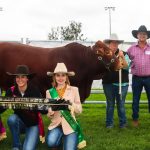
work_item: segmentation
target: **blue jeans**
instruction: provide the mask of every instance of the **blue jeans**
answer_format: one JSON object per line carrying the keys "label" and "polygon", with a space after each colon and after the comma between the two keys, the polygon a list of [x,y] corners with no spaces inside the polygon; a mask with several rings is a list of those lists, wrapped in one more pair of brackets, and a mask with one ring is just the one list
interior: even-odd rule
{"label": "blue jeans", "polygon": [[128,85],[124,86],[122,86],[122,97],[120,97],[119,92],[119,86],[118,86],[111,84],[103,84],[103,87],[107,102],[106,111],[106,124],[107,128],[109,126],[113,126],[113,118],[114,114],[115,100],[116,100],[118,116],[119,117],[119,121],[120,127],[122,127],[127,124],[126,120],[126,118],[125,105],[124,107],[125,100],[127,93],[128,89]]}
{"label": "blue jeans", "polygon": [[144,86],[147,95],[148,101],[148,105],[149,103],[148,108],[150,113],[150,77],[140,77],[133,75],[132,80],[132,86],[133,98],[132,109],[133,113],[132,116],[133,120],[138,120],[139,116],[139,103],[141,95],[141,93],[143,89]]}
{"label": "blue jeans", "polygon": [[[39,140],[39,130],[38,125],[33,126],[29,127],[26,127],[25,125],[19,117],[15,114],[12,115],[8,118],[7,123],[11,132],[13,139],[13,149],[16,149],[21,150],[19,149],[28,150],[35,150]],[[20,135],[21,133],[25,133],[25,138],[23,146],[22,145],[20,139]]]}
{"label": "blue jeans", "polygon": [[61,127],[57,127],[51,130],[48,130],[48,132],[46,140],[48,147],[51,148],[60,147],[60,146],[62,143],[62,136],[63,138],[63,150],[77,150],[78,140],[77,133],[74,132],[70,134],[66,135],[64,135],[64,134]]}

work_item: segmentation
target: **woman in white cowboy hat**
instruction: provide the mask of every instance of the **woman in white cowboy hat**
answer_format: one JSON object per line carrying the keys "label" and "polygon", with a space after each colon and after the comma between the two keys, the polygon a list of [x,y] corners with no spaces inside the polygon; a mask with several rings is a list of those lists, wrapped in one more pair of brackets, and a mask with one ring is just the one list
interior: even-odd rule
{"label": "woman in white cowboy hat", "polygon": [[[13,150],[21,150],[19,149],[28,150],[35,150],[37,146],[39,139],[38,115],[38,111],[31,110],[15,109],[14,110],[14,114],[13,114],[8,118],[7,122],[12,135],[13,141]],[[16,68],[16,69],[15,73],[13,73],[7,72],[8,75],[13,76],[14,76],[15,80],[15,85],[10,88],[6,93],[6,96],[9,97],[41,97],[39,90],[30,83],[29,80],[34,77],[35,74],[29,72],[29,70],[28,66],[24,65],[18,65]],[[20,136],[21,133],[25,133],[25,139],[22,145],[22,142],[21,144]]]}
{"label": "woman in white cowboy hat", "polygon": [[82,132],[79,125],[78,124],[75,119],[75,114],[80,114],[82,111],[82,107],[78,90],[78,88],[73,86],[70,86],[69,78],[67,77],[72,76],[76,75],[75,74],[74,72],[68,72],[66,67],[64,63],[57,63],[56,67],[54,71],[55,72],[47,72],[47,76],[52,76],[53,80],[52,85],[54,87],[46,91],[46,97],[48,98],[52,98],[59,99],[60,102],[61,100],[62,99],[69,100],[72,105],[68,108],[71,109],[71,112],[67,110],[61,111],[63,110],[54,111],[50,108],[48,113],[48,117],[52,120],[48,128],[47,143],[49,148],[56,149],[60,146],[63,136],[63,146],[64,150],[76,150],[78,145],[79,148],[85,147],[86,143],[83,138]]}
{"label": "woman in white cowboy hat", "polygon": [[119,40],[117,35],[113,33],[110,37],[109,39],[105,39],[104,42],[108,45],[110,49],[112,49],[119,58],[121,58],[121,60],[123,64],[123,68],[121,72],[121,80],[122,78],[121,85],[121,92],[122,94],[120,96],[119,89],[119,71],[114,71],[112,72],[108,71],[103,77],[102,81],[103,87],[107,102],[106,115],[106,127],[108,128],[112,128],[113,126],[113,118],[114,114],[115,102],[116,100],[118,114],[119,120],[119,127],[122,128],[126,127],[127,120],[126,122],[125,106],[124,105],[126,96],[128,89],[129,80],[128,77],[129,72],[128,71],[128,67],[129,59],[127,53],[118,49],[119,44],[123,43],[123,40]]}

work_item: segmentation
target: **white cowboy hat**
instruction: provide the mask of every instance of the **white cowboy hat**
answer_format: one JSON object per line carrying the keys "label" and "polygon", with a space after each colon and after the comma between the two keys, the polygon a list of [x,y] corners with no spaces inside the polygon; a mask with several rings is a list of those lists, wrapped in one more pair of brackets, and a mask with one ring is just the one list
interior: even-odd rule
{"label": "white cowboy hat", "polygon": [[64,73],[68,75],[69,76],[74,76],[75,74],[75,72],[71,71],[72,72],[68,72],[65,64],[63,63],[57,63],[56,68],[55,66],[54,72],[47,72],[48,77],[49,76],[52,76],[57,73]]}
{"label": "white cowboy hat", "polygon": [[103,42],[107,44],[108,44],[113,41],[115,41],[119,43],[120,44],[124,42],[123,40],[119,40],[117,34],[113,33],[111,34],[109,39],[105,39]]}

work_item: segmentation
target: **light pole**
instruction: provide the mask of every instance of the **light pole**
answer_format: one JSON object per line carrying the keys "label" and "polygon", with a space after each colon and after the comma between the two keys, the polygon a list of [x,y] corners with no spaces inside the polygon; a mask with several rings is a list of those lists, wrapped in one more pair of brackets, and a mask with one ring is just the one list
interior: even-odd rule
{"label": "light pole", "polygon": [[0,7],[0,11],[3,11],[3,9],[4,8]]}
{"label": "light pole", "polygon": [[114,11],[115,9],[115,7],[105,7],[106,12],[108,9],[109,15],[109,33],[111,36],[111,10]]}

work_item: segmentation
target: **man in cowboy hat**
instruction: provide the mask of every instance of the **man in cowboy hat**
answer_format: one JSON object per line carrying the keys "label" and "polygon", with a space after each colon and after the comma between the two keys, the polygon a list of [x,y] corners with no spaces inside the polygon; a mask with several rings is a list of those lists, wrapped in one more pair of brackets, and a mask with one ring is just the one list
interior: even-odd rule
{"label": "man in cowboy hat", "polygon": [[132,33],[133,37],[139,40],[134,44],[127,50],[127,52],[131,60],[131,72],[133,76],[132,77],[132,84],[133,98],[132,109],[133,113],[132,114],[133,122],[133,126],[137,127],[139,124],[138,117],[139,119],[139,103],[141,94],[143,87],[145,88],[148,99],[149,107],[149,113],[150,111],[150,44],[147,43],[147,39],[149,39],[150,37],[150,31],[147,30],[146,26],[142,25],[141,25],[138,30],[133,30]]}
{"label": "man in cowboy hat", "polygon": [[123,68],[121,73],[122,79],[122,86],[121,90],[122,92],[122,96],[119,95],[119,71],[114,71],[112,72],[108,71],[103,77],[102,81],[103,87],[107,102],[106,115],[106,127],[108,128],[112,128],[113,126],[113,119],[115,104],[115,99],[117,102],[117,107],[119,120],[119,124],[120,128],[122,128],[126,127],[126,122],[127,124],[125,110],[124,104],[128,88],[128,81],[129,83],[128,74],[128,61],[129,59],[127,53],[118,49],[119,44],[123,43],[123,40],[119,40],[117,35],[113,33],[110,37],[109,39],[105,39],[104,42],[108,45],[110,49],[112,49],[119,58],[121,58],[123,64]]}

